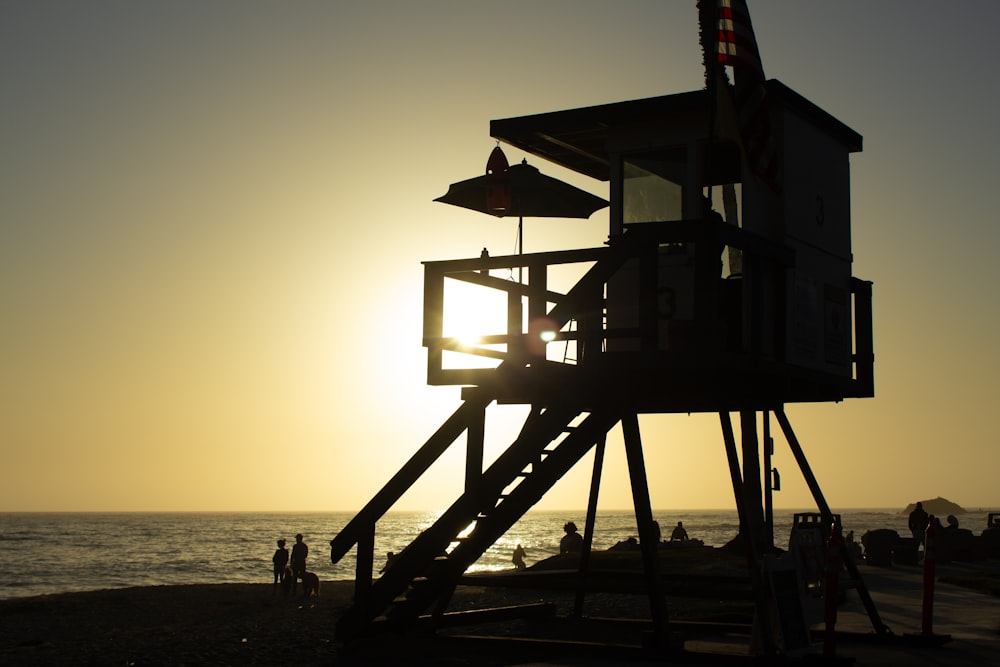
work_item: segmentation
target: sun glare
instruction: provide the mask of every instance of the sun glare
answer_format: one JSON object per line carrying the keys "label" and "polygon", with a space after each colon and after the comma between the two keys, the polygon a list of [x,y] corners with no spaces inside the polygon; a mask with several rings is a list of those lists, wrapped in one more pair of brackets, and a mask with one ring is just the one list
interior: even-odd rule
{"label": "sun glare", "polygon": [[481,344],[481,336],[502,334],[506,332],[506,295],[499,291],[452,280],[448,280],[445,286],[443,321],[443,336],[456,338],[464,346],[475,346]]}

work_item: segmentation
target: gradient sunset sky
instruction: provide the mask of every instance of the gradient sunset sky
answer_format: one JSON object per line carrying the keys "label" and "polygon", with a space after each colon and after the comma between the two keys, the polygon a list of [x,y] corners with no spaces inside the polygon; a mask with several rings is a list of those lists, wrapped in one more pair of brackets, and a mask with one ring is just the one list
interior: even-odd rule
{"label": "gradient sunset sky", "polygon": [[[361,507],[460,403],[458,387],[427,387],[421,333],[422,261],[514,253],[516,224],[433,202],[453,182],[482,173],[492,147],[489,120],[694,90],[704,85],[694,0],[450,2],[69,1],[25,0],[0,5],[0,510],[354,510]],[[864,135],[864,152],[852,156],[854,275],[874,282],[876,398],[833,404],[787,406],[787,413],[833,508],[892,507],[942,495],[968,508],[1000,507],[997,402],[1000,395],[998,161],[996,38],[1000,2],[751,0],[750,8],[767,76],[780,80]],[[717,414],[641,418],[653,506],[665,509],[734,507]],[[525,220],[525,252],[600,246],[609,232],[606,209],[586,221]],[[449,505],[462,487],[462,445],[458,446],[398,508],[435,510]],[[619,429],[611,436],[601,507],[631,506]],[[780,435],[775,458],[784,486],[774,499],[779,508],[811,508],[811,498]],[[541,508],[584,508],[590,458],[544,498]],[[525,412],[510,407],[487,416],[489,456],[496,456]],[[527,156],[542,171],[607,198],[608,186]],[[511,164],[526,156],[505,146]]]}

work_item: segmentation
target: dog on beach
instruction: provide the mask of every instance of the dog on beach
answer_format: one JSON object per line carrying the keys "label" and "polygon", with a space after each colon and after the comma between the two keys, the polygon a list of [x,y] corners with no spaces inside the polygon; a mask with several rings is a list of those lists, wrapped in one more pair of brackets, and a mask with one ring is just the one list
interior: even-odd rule
{"label": "dog on beach", "polygon": [[294,574],[290,567],[286,567],[284,576],[281,581],[281,596],[287,597],[291,594],[295,579]]}
{"label": "dog on beach", "polygon": [[314,596],[318,598],[320,595],[320,582],[316,573],[308,572],[303,572],[301,576],[303,585],[303,591],[304,597],[308,598]]}

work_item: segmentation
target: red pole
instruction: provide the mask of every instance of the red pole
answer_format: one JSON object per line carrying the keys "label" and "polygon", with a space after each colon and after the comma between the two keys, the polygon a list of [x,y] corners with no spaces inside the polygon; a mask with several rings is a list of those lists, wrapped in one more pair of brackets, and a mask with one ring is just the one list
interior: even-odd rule
{"label": "red pole", "polygon": [[824,656],[833,658],[836,654],[835,631],[839,590],[839,575],[842,563],[840,554],[841,540],[839,525],[833,524],[826,548],[827,554],[825,572],[824,595],[824,617],[825,623],[824,646]]}
{"label": "red pole", "polygon": [[936,520],[932,515],[927,528],[924,554],[923,577],[922,633],[928,635],[932,634],[932,624],[935,582],[936,558]]}

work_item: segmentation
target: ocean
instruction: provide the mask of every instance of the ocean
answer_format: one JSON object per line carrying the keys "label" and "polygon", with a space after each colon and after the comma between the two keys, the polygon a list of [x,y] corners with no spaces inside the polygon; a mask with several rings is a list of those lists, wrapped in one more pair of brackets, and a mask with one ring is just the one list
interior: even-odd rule
{"label": "ocean", "polygon": [[[337,564],[330,563],[329,542],[353,516],[351,512],[274,513],[236,512],[193,512],[185,513],[0,513],[0,548],[6,556],[0,561],[0,599],[56,593],[139,586],[208,583],[272,582],[272,559],[277,539],[284,538],[290,548],[299,532],[310,547],[308,565],[323,580],[351,580],[354,576],[354,550]],[[556,554],[564,522],[572,520],[583,530],[585,511],[530,511],[469,570],[509,570],[513,548],[520,543],[527,552],[527,565]],[[665,538],[678,520],[682,520],[691,538],[703,540],[706,545],[722,546],[738,532],[738,518],[735,510],[654,511]],[[434,522],[435,514],[423,512],[390,512],[377,524],[375,554],[402,550],[414,536]],[[898,509],[862,509],[841,512],[844,531],[853,530],[858,540],[869,529],[891,528],[906,536],[907,517]],[[598,513],[593,548],[604,549],[637,533],[632,511],[607,511]],[[775,511],[775,544],[786,548],[795,510]],[[972,513],[961,516],[962,524],[978,533],[985,524],[984,518]]]}

